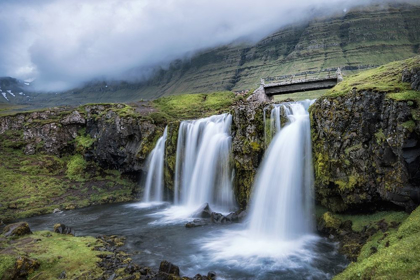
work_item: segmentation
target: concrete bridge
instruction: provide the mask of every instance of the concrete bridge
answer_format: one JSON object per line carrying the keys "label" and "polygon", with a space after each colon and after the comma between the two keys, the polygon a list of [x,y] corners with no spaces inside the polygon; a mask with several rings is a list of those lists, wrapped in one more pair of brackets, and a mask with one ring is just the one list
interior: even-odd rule
{"label": "concrete bridge", "polygon": [[343,79],[340,68],[338,68],[335,76],[331,77],[312,79],[305,79],[293,80],[293,78],[289,81],[282,82],[276,83],[265,84],[264,79],[261,79],[261,84],[259,88],[247,100],[265,102],[272,101],[274,95],[289,94],[299,92],[319,90],[332,88],[338,83],[342,81]]}

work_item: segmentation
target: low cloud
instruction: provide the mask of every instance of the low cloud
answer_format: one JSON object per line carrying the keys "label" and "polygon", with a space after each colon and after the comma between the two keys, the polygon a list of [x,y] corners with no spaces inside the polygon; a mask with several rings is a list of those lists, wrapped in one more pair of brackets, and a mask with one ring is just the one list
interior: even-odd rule
{"label": "low cloud", "polygon": [[203,49],[229,43],[240,38],[258,40],[287,24],[323,14],[342,12],[355,5],[368,4],[373,1],[323,0],[297,0],[293,1],[273,0],[252,1],[248,0],[214,0],[210,1],[198,0],[92,0],[84,1],[62,0],[2,0],[0,7],[0,76],[10,76],[22,79],[35,78],[40,89],[49,90],[63,90],[93,79],[111,79],[120,78],[131,69],[143,69],[145,73],[153,67],[165,64],[172,60]]}

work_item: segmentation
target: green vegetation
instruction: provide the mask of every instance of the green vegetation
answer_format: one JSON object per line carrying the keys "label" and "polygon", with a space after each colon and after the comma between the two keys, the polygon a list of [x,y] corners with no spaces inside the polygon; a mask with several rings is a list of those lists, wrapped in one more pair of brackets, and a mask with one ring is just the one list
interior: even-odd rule
{"label": "green vegetation", "polygon": [[[26,236],[22,237],[12,242],[12,238],[3,239],[2,246],[4,249],[0,255],[0,279],[8,279],[18,257],[23,255],[26,257],[37,260],[41,266],[29,275],[29,279],[57,279],[63,271],[67,272],[66,278],[73,279],[81,277],[89,275],[91,279],[96,278],[94,275],[100,276],[102,272],[97,266],[96,262],[100,261],[98,254],[102,252],[92,250],[92,246],[99,242],[93,237],[74,237],[70,235],[59,234],[46,231],[42,231]],[[27,267],[25,269],[29,270],[31,268]]]}
{"label": "green vegetation", "polygon": [[73,156],[72,156],[68,162],[67,165],[67,169],[66,174],[68,178],[79,182],[84,180],[85,170],[87,166],[87,162],[84,159],[82,155],[78,154],[77,154]]}
{"label": "green vegetation", "polygon": [[416,57],[401,61],[393,62],[374,69],[361,72],[352,76],[347,77],[340,83],[329,91],[325,96],[335,97],[348,94],[355,88],[358,92],[367,91],[372,91],[388,93],[387,97],[396,100],[403,100],[420,101],[420,93],[413,90],[412,91],[410,83],[402,83],[402,72],[405,68],[410,69],[416,66],[420,65],[420,56],[416,56]]}
{"label": "green vegetation", "polygon": [[[6,148],[0,149],[0,192],[0,220],[9,221],[20,218],[48,213],[52,212],[54,208],[69,209],[87,206],[93,204],[115,202],[129,201],[133,199],[133,191],[136,187],[136,184],[125,178],[117,171],[104,170],[91,162],[87,163],[81,155],[60,158],[55,156],[38,153],[34,155],[26,155],[20,149]],[[0,135],[0,141],[3,135]]]}
{"label": "green vegetation", "polygon": [[82,152],[90,148],[96,140],[97,139],[90,138],[92,137],[88,134],[86,134],[86,128],[82,128],[78,133],[78,135],[75,139],[76,147],[77,151]]}
{"label": "green vegetation", "polygon": [[234,104],[235,100],[236,100],[234,92],[214,92],[216,93],[204,94],[187,94],[164,97],[154,100],[152,103],[155,108],[160,111],[153,116],[168,120],[191,119],[200,118],[224,112],[226,112],[230,106]]}
{"label": "green vegetation", "polygon": [[404,221],[404,216],[396,214],[392,217],[388,216],[385,217],[396,219],[403,222],[398,229],[391,228],[386,232],[379,231],[369,238],[368,242],[363,247],[357,262],[350,264],[345,271],[335,277],[334,279],[395,279],[396,276],[399,279],[418,279],[420,271],[420,246],[417,245],[420,243],[420,206],[407,218]]}

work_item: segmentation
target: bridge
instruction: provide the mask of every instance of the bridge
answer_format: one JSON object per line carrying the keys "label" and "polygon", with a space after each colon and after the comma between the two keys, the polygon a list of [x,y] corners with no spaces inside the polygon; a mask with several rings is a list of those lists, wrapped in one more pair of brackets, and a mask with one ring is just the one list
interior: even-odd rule
{"label": "bridge", "polygon": [[276,83],[265,84],[264,79],[261,79],[261,84],[259,88],[247,99],[250,100],[265,102],[272,101],[274,95],[289,94],[299,92],[327,89],[334,87],[335,85],[343,80],[342,74],[340,68],[338,68],[335,76],[333,77],[329,76],[325,78],[301,79],[297,80],[291,79],[289,81],[285,81]]}

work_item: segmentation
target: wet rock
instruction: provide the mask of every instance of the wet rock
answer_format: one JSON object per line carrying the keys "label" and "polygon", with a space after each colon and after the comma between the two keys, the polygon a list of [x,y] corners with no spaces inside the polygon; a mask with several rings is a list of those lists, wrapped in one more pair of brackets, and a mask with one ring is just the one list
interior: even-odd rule
{"label": "wet rock", "polygon": [[29,258],[24,256],[20,256],[16,261],[14,268],[13,275],[10,279],[27,279],[28,275],[32,273],[37,269],[40,267],[40,263],[38,260]]}
{"label": "wet rock", "polygon": [[64,212],[59,209],[57,208],[53,210],[53,213],[61,213]]}
{"label": "wet rock", "polygon": [[186,228],[190,228],[199,227],[203,226],[207,224],[204,220],[200,219],[195,219],[191,222],[188,222],[185,226]]}
{"label": "wet rock", "polygon": [[32,233],[27,222],[19,222],[21,223],[16,223],[8,225],[3,229],[3,233],[6,237],[13,236],[22,236],[28,234],[32,234]]}
{"label": "wet rock", "polygon": [[226,223],[239,222],[244,219],[246,215],[246,211],[238,210],[240,211],[229,213],[231,214],[226,215],[226,216],[220,213],[213,212],[211,215],[211,221],[214,223]]}
{"label": "wet rock", "polygon": [[167,273],[168,274],[172,274],[176,276],[179,276],[179,267],[167,261],[162,261],[159,268],[159,272]]}
{"label": "wet rock", "polygon": [[335,97],[321,97],[310,107],[314,167],[315,173],[315,187],[316,199],[319,203],[333,212],[340,212],[354,210],[361,210],[368,211],[378,209],[391,203],[411,211],[419,204],[416,193],[420,188],[420,122],[416,120],[413,113],[419,110],[419,105],[409,101],[398,101],[388,98],[385,93],[365,91],[360,93],[354,90],[346,95]]}
{"label": "wet rock", "polygon": [[55,224],[54,227],[54,232],[56,233],[72,235],[74,236],[75,234],[74,230],[72,228],[65,226],[67,225],[61,224]]}
{"label": "wet rock", "polygon": [[212,211],[208,203],[205,203],[195,211],[192,215],[192,217],[203,218],[211,218]]}

